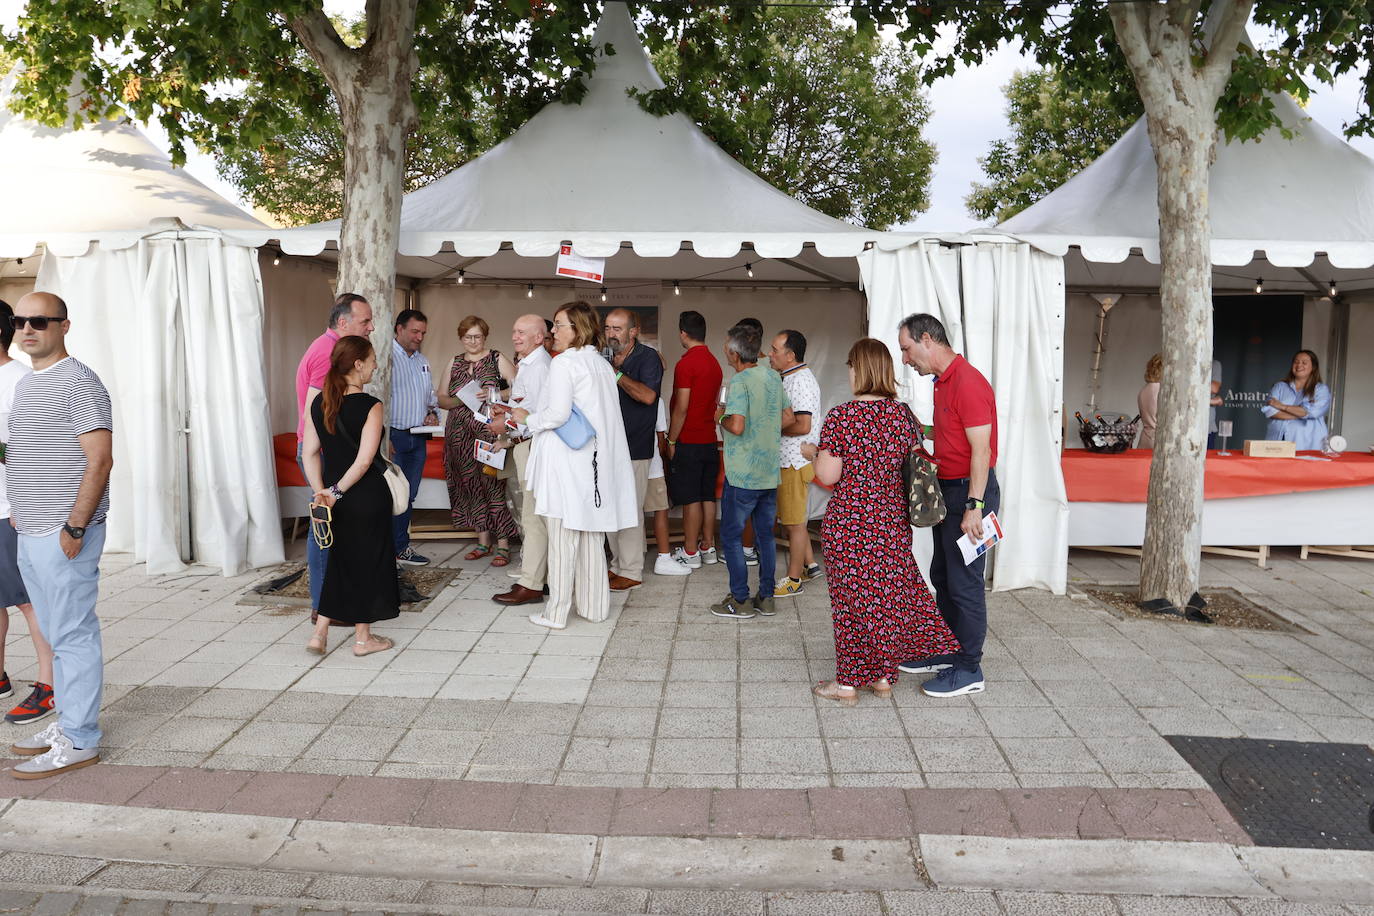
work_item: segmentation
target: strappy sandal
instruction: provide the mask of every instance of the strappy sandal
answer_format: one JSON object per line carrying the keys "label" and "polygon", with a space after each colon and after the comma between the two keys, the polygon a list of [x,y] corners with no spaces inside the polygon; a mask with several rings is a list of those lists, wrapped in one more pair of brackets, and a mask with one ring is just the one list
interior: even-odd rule
{"label": "strappy sandal", "polygon": [[819,697],[837,702],[844,706],[851,707],[857,705],[858,701],[857,691],[851,688],[849,693],[844,692],[843,686],[834,681],[819,682],[812,689],[813,694]]}
{"label": "strappy sandal", "polygon": [[305,649],[307,653],[322,656],[326,654],[327,641],[327,637],[316,634],[309,637]]}
{"label": "strappy sandal", "polygon": [[510,547],[496,547],[494,551],[495,555],[490,565],[498,568],[508,566],[510,559]]}
{"label": "strappy sandal", "polygon": [[[353,653],[356,657],[363,657],[392,649],[395,645],[393,640],[388,637],[372,635],[367,641],[355,641]],[[365,648],[360,652],[359,647],[366,647],[371,644],[376,645],[376,648]]]}
{"label": "strappy sandal", "polygon": [[892,686],[887,678],[881,678],[870,683],[856,688],[857,690],[870,692],[874,694],[877,698],[884,699],[890,698],[892,693]]}
{"label": "strappy sandal", "polygon": [[492,553],[492,546],[479,544],[467,553],[463,559],[470,561],[483,559]]}

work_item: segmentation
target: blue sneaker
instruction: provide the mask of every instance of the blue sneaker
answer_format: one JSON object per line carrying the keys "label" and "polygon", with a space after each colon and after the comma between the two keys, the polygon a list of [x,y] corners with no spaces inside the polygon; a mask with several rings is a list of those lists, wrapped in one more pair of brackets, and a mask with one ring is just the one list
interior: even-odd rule
{"label": "blue sneaker", "polygon": [[898,670],[905,673],[913,674],[932,673],[946,670],[952,667],[952,656],[946,655],[939,655],[930,657],[913,659],[898,664]]}
{"label": "blue sneaker", "polygon": [[972,672],[950,667],[941,672],[934,678],[922,684],[921,689],[926,696],[943,698],[960,696],[984,691],[985,685],[981,668],[975,668]]}

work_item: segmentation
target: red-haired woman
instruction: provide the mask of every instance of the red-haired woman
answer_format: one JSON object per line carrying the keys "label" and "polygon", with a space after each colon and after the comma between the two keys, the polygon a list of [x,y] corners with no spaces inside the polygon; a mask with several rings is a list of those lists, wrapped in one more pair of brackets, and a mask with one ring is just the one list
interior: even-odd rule
{"label": "red-haired woman", "polygon": [[392,534],[391,495],[377,459],[384,429],[382,402],[362,391],[376,370],[376,356],[367,338],[346,335],[335,343],[321,395],[311,403],[311,422],[305,425],[302,459],[308,481],[315,494],[313,504],[331,507],[333,543],[330,547],[315,629],[307,644],[307,652],[324,655],[330,623],[355,626],[354,655],[363,656],[393,648],[393,640],[371,634],[372,623],[396,618],[400,609]]}

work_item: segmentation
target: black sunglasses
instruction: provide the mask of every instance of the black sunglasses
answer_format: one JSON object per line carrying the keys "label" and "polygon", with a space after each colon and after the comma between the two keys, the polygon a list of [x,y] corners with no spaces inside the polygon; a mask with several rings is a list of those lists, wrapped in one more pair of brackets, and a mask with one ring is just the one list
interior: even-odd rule
{"label": "black sunglasses", "polygon": [[59,323],[66,319],[50,316],[28,316],[14,315],[9,318],[13,330],[21,330],[29,323],[35,330],[42,331],[46,330],[49,324],[55,322]]}

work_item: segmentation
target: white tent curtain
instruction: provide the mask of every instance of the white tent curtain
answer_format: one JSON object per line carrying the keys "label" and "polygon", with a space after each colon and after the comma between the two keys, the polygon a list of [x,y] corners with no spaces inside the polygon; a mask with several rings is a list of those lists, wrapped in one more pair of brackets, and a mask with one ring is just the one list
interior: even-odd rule
{"label": "white tent curtain", "polygon": [[67,341],[70,353],[96,370],[112,394],[115,428],[108,549],[133,553],[154,575],[184,571],[189,557],[229,575],[283,560],[267,418],[262,341],[262,297],[255,250],[225,241],[214,231],[165,232],[116,251],[94,246],[80,257],[46,255],[34,288],[58,294],[68,303],[72,324]]}
{"label": "white tent curtain", "polygon": [[997,396],[999,441],[998,477],[1008,537],[993,553],[993,583],[996,590],[1038,586],[1062,595],[1066,589],[1069,509],[1061,470],[1065,293],[1063,260],[1024,244],[982,243],[961,249],[964,304],[965,356],[987,374]]}
{"label": "white tent curtain", "polygon": [[[858,258],[869,305],[870,335],[886,342],[899,362],[896,324],[912,312],[931,312],[945,324],[952,346],[988,377],[998,398],[999,447],[998,476],[1002,491],[1001,513],[1008,535],[991,557],[994,589],[1041,587],[1063,594],[1067,576],[1067,502],[1059,463],[1062,398],[1062,349],[1065,297],[1062,260],[1015,241],[943,246],[931,240],[894,250],[871,249]],[[924,422],[931,418],[933,381],[904,368],[902,392]],[[923,565],[930,559],[929,532],[919,530],[915,550]]]}

